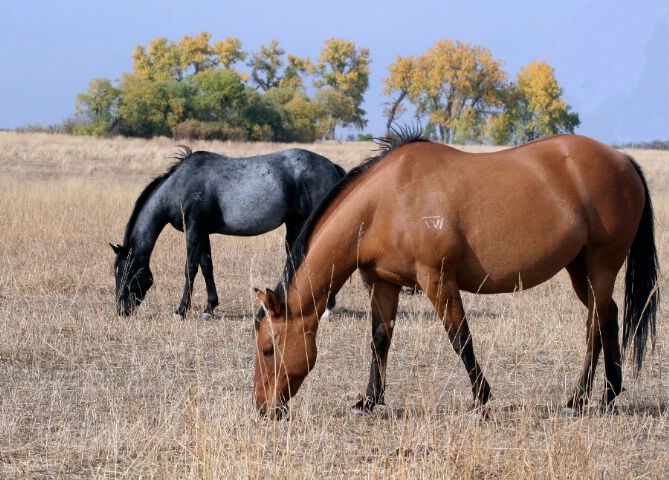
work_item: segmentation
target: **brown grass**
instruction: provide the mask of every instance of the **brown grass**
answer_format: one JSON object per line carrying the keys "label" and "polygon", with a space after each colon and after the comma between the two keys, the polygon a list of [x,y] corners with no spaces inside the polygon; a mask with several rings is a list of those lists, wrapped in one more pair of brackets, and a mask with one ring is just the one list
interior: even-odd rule
{"label": "brown grass", "polygon": [[[648,356],[640,377],[633,380],[629,361],[617,414],[564,419],[557,413],[573,387],[583,359],[585,314],[563,273],[541,287],[511,295],[464,297],[477,352],[494,392],[489,421],[469,422],[466,416],[471,397],[467,377],[429,303],[421,296],[403,296],[389,362],[387,404],[367,419],[349,416],[350,396],[365,389],[370,357],[368,303],[357,274],[347,283],[338,299],[340,309],[334,320],[320,325],[318,364],[291,405],[291,421],[273,422],[259,419],[252,405],[254,286],[273,286],[283,263],[282,230],[255,238],[213,237],[213,251],[221,305],[218,318],[202,323],[195,314],[183,322],[173,322],[170,311],[181,295],[184,255],[183,236],[166,228],[151,260],[156,284],[135,316],[127,320],[115,316],[111,250],[106,243],[120,241],[134,201],[146,182],[169,166],[174,144],[168,140],[101,140],[0,132],[0,423],[0,477],[7,478],[536,478],[666,478],[669,465],[668,369],[666,268],[669,264],[667,191],[669,154],[652,151],[631,151],[645,169],[655,200],[663,295],[655,354]],[[349,168],[373,152],[374,144],[319,144],[306,146]],[[276,144],[199,143],[192,146],[240,157],[285,148]],[[197,312],[206,304],[203,281],[198,276],[194,301]],[[601,362],[594,394],[604,391]]]}

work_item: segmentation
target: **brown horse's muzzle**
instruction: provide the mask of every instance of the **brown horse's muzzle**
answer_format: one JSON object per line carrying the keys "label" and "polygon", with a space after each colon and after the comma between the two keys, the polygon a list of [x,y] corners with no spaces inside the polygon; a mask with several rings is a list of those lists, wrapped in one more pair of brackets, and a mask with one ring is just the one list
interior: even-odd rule
{"label": "brown horse's muzzle", "polygon": [[289,408],[286,402],[282,402],[277,405],[272,406],[268,406],[266,402],[258,403],[256,406],[259,413],[263,418],[268,418],[272,420],[276,420],[287,419],[289,416]]}

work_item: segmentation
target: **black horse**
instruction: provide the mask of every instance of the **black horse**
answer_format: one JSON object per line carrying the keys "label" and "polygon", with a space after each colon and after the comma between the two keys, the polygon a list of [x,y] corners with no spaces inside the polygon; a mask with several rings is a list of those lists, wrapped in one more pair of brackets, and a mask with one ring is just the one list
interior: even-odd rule
{"label": "black horse", "polygon": [[175,157],[177,161],[165,174],[153,180],[139,196],[126,228],[123,245],[110,245],[116,254],[115,269],[117,312],[126,317],[138,306],[153,283],[153,277],[149,265],[151,253],[160,233],[168,223],[178,230],[186,232],[187,257],[183,296],[175,314],[183,318],[190,306],[194,279],[200,266],[205,280],[208,297],[203,319],[210,317],[219,302],[214,281],[209,235],[213,233],[243,236],[259,235],[274,229],[285,223],[287,251],[291,248],[303,224],[321,200],[344,175],[344,170],[323,156],[299,148],[247,158],[232,158],[205,151],[194,152],[183,146],[182,151]]}

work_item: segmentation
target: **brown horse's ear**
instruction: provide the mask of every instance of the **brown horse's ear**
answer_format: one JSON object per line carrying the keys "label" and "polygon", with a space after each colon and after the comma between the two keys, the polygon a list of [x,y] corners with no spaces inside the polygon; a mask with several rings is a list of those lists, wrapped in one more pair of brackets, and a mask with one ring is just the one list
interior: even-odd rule
{"label": "brown horse's ear", "polygon": [[269,313],[271,317],[275,318],[281,315],[282,310],[280,301],[277,295],[270,289],[266,289],[263,291],[258,289],[254,289],[256,293],[257,298],[262,307]]}

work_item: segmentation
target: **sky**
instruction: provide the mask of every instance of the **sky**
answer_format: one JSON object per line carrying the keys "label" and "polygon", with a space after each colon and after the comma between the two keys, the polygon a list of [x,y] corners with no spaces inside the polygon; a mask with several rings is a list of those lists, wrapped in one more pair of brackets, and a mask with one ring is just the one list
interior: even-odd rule
{"label": "sky", "polygon": [[[230,36],[240,39],[245,51],[254,51],[276,39],[287,53],[317,60],[327,38],[345,39],[370,50],[371,64],[370,86],[363,105],[368,123],[363,132],[381,136],[385,127],[383,81],[397,56],[421,55],[439,40],[451,39],[488,48],[495,59],[501,60],[509,77],[514,79],[519,69],[535,60],[543,60],[553,67],[567,103],[579,114],[582,123],[576,132],[605,142],[618,143],[669,139],[669,3],[665,0],[557,0],[543,3],[535,0],[494,0],[388,1],[342,0],[324,2],[316,0],[275,1],[131,0],[60,0],[0,0],[3,25],[0,31],[0,129],[12,129],[34,123],[54,125],[74,115],[76,95],[87,91],[89,82],[98,76],[118,80],[124,72],[132,72],[131,53],[137,45],[147,46],[154,38],[165,37],[172,41],[204,31],[212,33],[212,43]],[[398,121],[410,124],[415,120],[406,113]]]}

